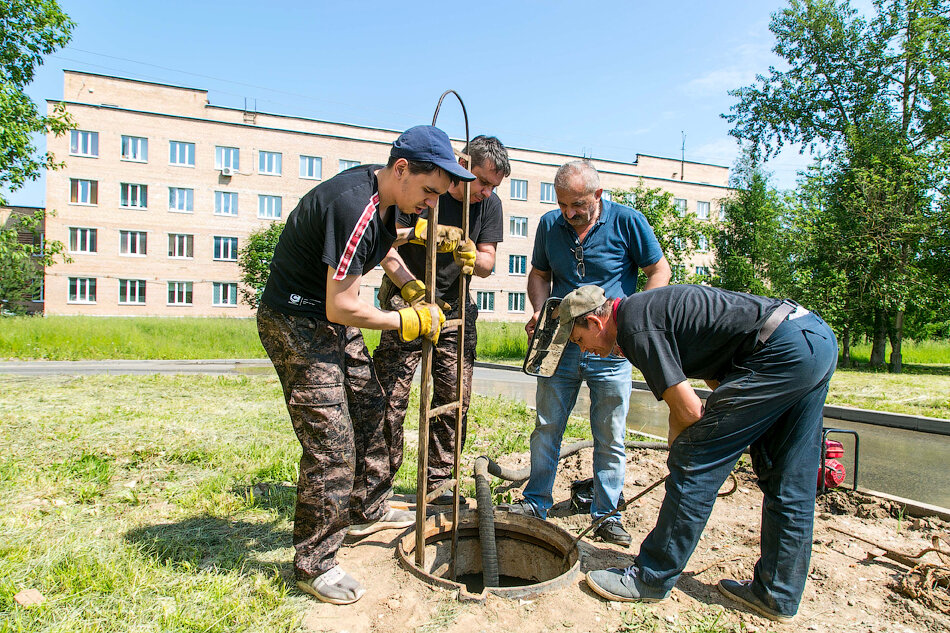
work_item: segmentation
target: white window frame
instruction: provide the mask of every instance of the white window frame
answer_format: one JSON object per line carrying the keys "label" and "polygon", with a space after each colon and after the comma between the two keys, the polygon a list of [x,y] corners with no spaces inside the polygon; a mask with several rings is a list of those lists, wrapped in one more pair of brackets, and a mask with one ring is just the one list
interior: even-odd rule
{"label": "white window frame", "polygon": [[282,218],[282,197],[273,195],[259,194],[258,215],[256,216],[260,219],[265,219],[276,220]]}
{"label": "white window frame", "polygon": [[703,220],[708,220],[710,215],[710,202],[706,201],[697,201],[696,206],[696,215],[698,219]]}
{"label": "white window frame", "polygon": [[[182,233],[168,233],[168,257],[172,259],[194,259],[194,235]],[[186,254],[180,254],[182,250]]]}
{"label": "white window frame", "polygon": [[122,256],[135,257],[145,257],[147,254],[147,232],[136,230],[119,230],[119,253]]}
{"label": "white window frame", "polygon": [[167,281],[167,305],[172,306],[193,306],[193,281]]}
{"label": "white window frame", "polygon": [[70,178],[70,204],[89,206],[98,206],[98,180]]}
{"label": "white window frame", "polygon": [[[218,216],[237,217],[238,213],[238,196],[237,192],[221,191],[217,190],[214,192],[215,198],[214,215]],[[225,199],[229,202],[225,205]]]}
{"label": "white window frame", "polygon": [[476,302],[479,312],[494,312],[494,302],[495,292],[491,291],[476,291]]}
{"label": "white window frame", "polygon": [[223,261],[236,262],[238,259],[238,238],[231,236],[219,236],[217,235],[213,237],[213,260],[218,261]]}
{"label": "white window frame", "polygon": [[98,158],[98,141],[99,133],[95,131],[79,130],[78,129],[70,131],[70,149],[69,154],[72,156],[77,156]]}
{"label": "white window frame", "polygon": [[[516,313],[524,313],[526,304],[526,292],[513,292],[508,293],[508,311]],[[517,305],[512,306],[513,303]]]}
{"label": "white window frame", "polygon": [[194,209],[194,189],[182,187],[173,187],[169,186],[169,204],[168,211],[175,213],[193,213]]}
{"label": "white window frame", "polygon": [[557,204],[556,192],[553,183],[541,182],[540,185],[540,203],[550,203]]}
{"label": "white window frame", "polygon": [[121,160],[131,162],[148,163],[148,138],[128,135],[121,135]]}
{"label": "white window frame", "polygon": [[215,146],[215,159],[214,168],[219,170],[228,167],[235,171],[239,171],[240,167],[240,149],[236,147],[224,146]]}
{"label": "white window frame", "polygon": [[74,254],[97,254],[97,229],[85,227],[69,227],[68,252]]}
{"label": "white window frame", "polygon": [[509,216],[509,235],[513,237],[519,237],[526,238],[528,234],[528,218],[523,216]]}
{"label": "white window frame", "polygon": [[[169,165],[195,168],[195,158],[196,150],[194,142],[178,141],[171,140],[169,143]],[[180,160],[182,157],[184,153],[184,161]]]}
{"label": "white window frame", "polygon": [[74,304],[96,304],[96,278],[80,277],[69,277],[68,280],[67,303]]}
{"label": "white window frame", "polygon": [[674,198],[673,202],[675,211],[679,217],[685,217],[687,210],[687,200],[683,198]]}
{"label": "white window frame", "polygon": [[[237,307],[237,288],[238,284],[235,282],[213,282],[213,288],[212,305],[216,307]],[[228,294],[227,301],[222,301],[222,295],[225,290]]]}
{"label": "white window frame", "polygon": [[300,169],[299,176],[301,179],[322,180],[322,158],[317,156],[304,155],[300,155]]}
{"label": "white window frame", "polygon": [[262,150],[259,150],[258,173],[262,175],[271,175],[280,176],[282,173],[282,153]]}
{"label": "white window frame", "polygon": [[[147,284],[145,279],[118,279],[118,305],[146,305],[146,294]],[[124,293],[125,299],[122,298]],[[129,297],[133,297],[132,301]]]}
{"label": "white window frame", "polygon": [[709,266],[704,266],[698,265],[694,268],[696,276],[709,276]]}
{"label": "white window frame", "polygon": [[345,171],[361,165],[361,161],[355,160],[339,159],[339,172]]}
{"label": "white window frame", "polygon": [[526,201],[527,197],[528,181],[523,179],[510,179],[510,200],[517,200]]}
{"label": "white window frame", "polygon": [[147,209],[148,186],[144,184],[130,183],[120,183],[120,208],[131,209]]}
{"label": "white window frame", "polygon": [[514,276],[525,276],[527,273],[527,255],[511,254],[509,256],[509,275]]}
{"label": "white window frame", "polygon": [[707,236],[703,235],[699,235],[697,241],[697,252],[703,253],[708,252],[709,248],[708,240]]}

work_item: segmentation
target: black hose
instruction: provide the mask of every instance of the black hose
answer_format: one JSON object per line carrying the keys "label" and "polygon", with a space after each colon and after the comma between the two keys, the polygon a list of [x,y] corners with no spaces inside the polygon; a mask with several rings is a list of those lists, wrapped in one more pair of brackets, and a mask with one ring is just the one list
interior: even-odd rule
{"label": "black hose", "polygon": [[495,463],[485,456],[480,456],[475,461],[474,466],[477,508],[483,572],[483,583],[485,587],[497,587],[499,583],[499,574],[494,522],[494,507],[492,501],[489,480],[489,463]]}

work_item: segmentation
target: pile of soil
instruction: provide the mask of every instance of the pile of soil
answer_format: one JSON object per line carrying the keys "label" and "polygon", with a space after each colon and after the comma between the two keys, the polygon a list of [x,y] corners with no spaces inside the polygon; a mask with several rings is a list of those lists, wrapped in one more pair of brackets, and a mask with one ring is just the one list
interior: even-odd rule
{"label": "pile of soil", "polygon": [[[735,471],[738,486],[734,494],[718,499],[702,539],[669,600],[649,606],[607,602],[589,590],[581,574],[592,569],[631,565],[640,543],[652,528],[664,493],[662,485],[623,511],[623,524],[633,537],[633,547],[624,548],[586,538],[581,542],[582,572],[569,586],[529,600],[508,600],[489,595],[485,603],[459,603],[451,592],[429,586],[401,568],[395,555],[397,531],[380,532],[340,551],[340,564],[367,586],[367,595],[351,606],[332,606],[314,602],[303,621],[304,628],[317,631],[451,631],[592,631],[640,630],[633,625],[648,616],[658,630],[685,631],[696,618],[715,618],[727,629],[752,631],[887,632],[950,631],[949,559],[936,553],[925,554],[916,570],[880,555],[885,552],[855,537],[865,539],[894,551],[914,556],[937,542],[944,551],[950,550],[950,524],[937,518],[907,518],[897,504],[857,493],[833,491],[818,498],[811,569],[799,613],[793,623],[780,626],[723,597],[715,587],[720,578],[750,578],[759,553],[760,493],[750,468],[741,466]],[[573,514],[569,501],[571,481],[592,476],[590,448],[561,460],[554,491],[555,503],[548,520],[576,535],[590,524],[590,516]],[[625,496],[630,498],[667,473],[664,451],[628,450]],[[522,467],[528,463],[528,455],[512,455],[499,460],[505,466]]]}

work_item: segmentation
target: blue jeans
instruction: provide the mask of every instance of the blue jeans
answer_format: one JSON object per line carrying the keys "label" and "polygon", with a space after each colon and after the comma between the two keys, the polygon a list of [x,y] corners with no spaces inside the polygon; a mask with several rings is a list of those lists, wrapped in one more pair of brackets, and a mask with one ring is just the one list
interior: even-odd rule
{"label": "blue jeans", "polygon": [[752,591],[770,609],[788,616],[796,614],[809,569],[824,400],[837,360],[837,343],[832,330],[816,315],[810,314],[780,324],[765,345],[744,359],[736,359],[728,375],[707,400],[704,416],[674,440],[668,460],[670,474],[656,526],[643,542],[635,564],[646,597],[664,597],[671,591],[700,538],[719,489],[748,445],[759,486],[764,495],[761,523],[760,558],[754,568]]}
{"label": "blue jeans", "polygon": [[618,357],[602,358],[597,355],[582,353],[577,345],[568,343],[555,374],[548,378],[538,378],[536,395],[537,411],[536,426],[530,438],[531,474],[523,496],[534,505],[542,518],[546,518],[547,512],[553,504],[552,492],[562,440],[568,418],[575,404],[582,381],[587,381],[591,398],[590,418],[594,444],[593,466],[594,474],[594,492],[591,514],[596,518],[607,514],[616,508],[624,484],[625,466],[624,442],[631,384],[631,364],[626,360]]}

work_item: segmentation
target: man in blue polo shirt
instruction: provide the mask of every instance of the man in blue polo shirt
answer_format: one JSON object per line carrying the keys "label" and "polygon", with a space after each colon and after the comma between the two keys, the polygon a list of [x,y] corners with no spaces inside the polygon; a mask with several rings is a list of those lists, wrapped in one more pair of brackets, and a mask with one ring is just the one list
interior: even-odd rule
{"label": "man in blue polo shirt", "polygon": [[[603,199],[598,173],[589,161],[573,161],[560,166],[554,182],[559,208],[542,215],[537,231],[527,289],[534,312],[525,329],[531,337],[544,304],[550,296],[563,297],[583,285],[601,286],[609,297],[623,297],[637,292],[638,270],[642,269],[648,278],[644,290],[667,285],[672,273],[653,231],[643,214],[629,207]],[[587,381],[591,398],[590,417],[594,443],[594,491],[591,515],[597,519],[616,509],[623,486],[625,471],[624,443],[631,382],[631,364],[617,355],[604,358],[582,352],[573,342],[566,346],[554,376],[538,379],[536,396],[537,410],[536,426],[530,438],[531,474],[521,502],[509,505],[509,510],[544,518],[553,504],[552,492],[562,437],[582,381]],[[631,538],[618,519],[605,521],[595,534],[605,541],[629,547]]]}

